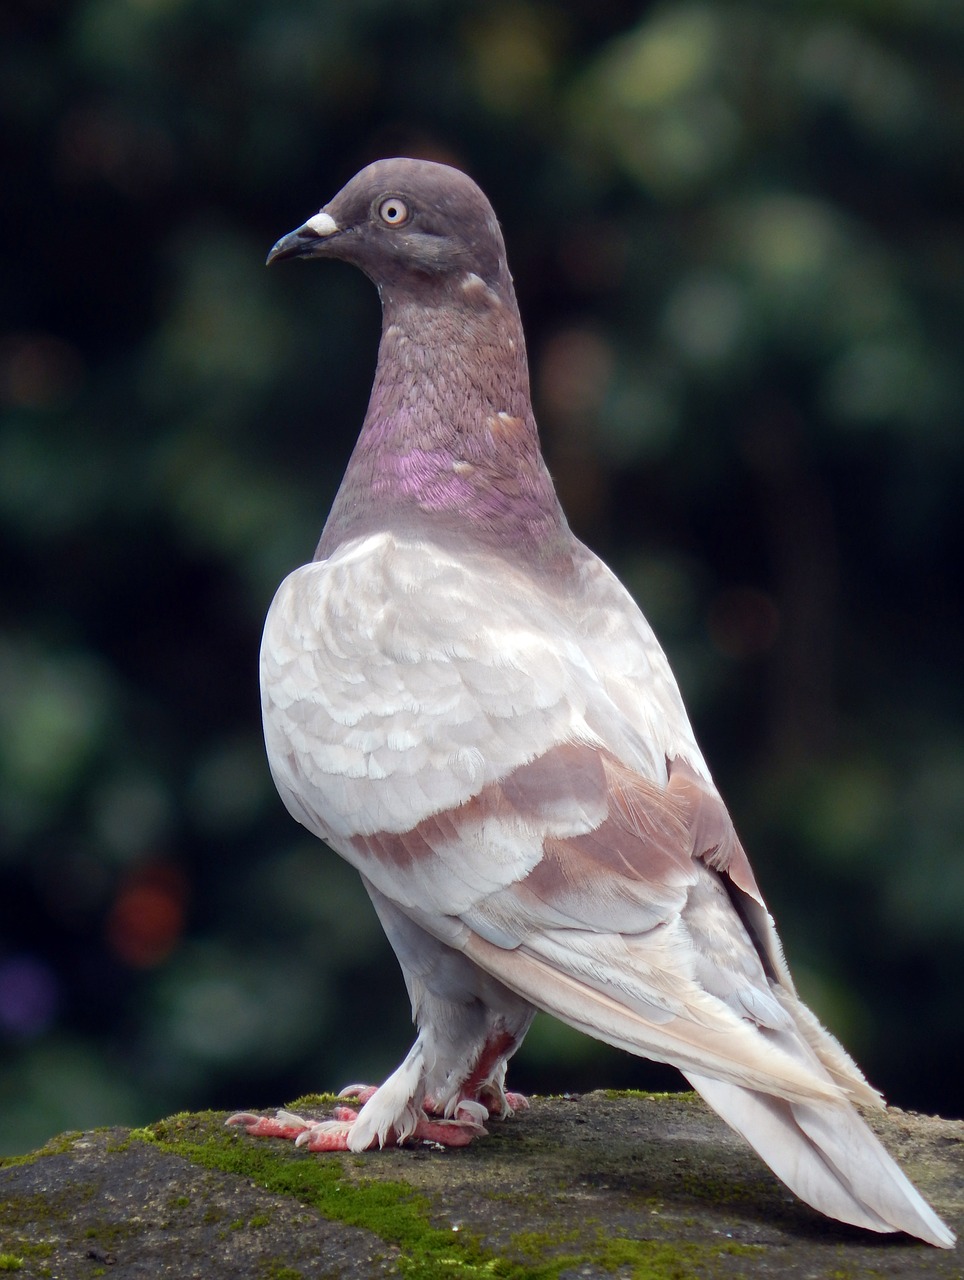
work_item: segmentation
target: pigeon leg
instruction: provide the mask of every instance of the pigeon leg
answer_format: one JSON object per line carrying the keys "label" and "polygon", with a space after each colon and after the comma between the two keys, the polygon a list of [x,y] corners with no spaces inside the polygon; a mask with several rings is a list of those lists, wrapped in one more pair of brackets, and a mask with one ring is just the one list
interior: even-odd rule
{"label": "pigeon leg", "polygon": [[[517,1110],[529,1110],[529,1100],[524,1094],[504,1089],[505,1063],[493,1069],[490,1064],[483,1069],[477,1068],[455,1101],[455,1112],[477,1110],[481,1122],[490,1118],[501,1119],[511,1117]],[[342,1087],[337,1096],[363,1105],[373,1097],[379,1087],[368,1084],[355,1083]],[[445,1116],[445,1103],[427,1095],[423,1103],[424,1110],[430,1116]],[[493,1071],[499,1072],[497,1078],[485,1079]]]}
{"label": "pigeon leg", "polygon": [[488,1116],[501,1119],[511,1117],[516,1111],[529,1109],[529,1101],[523,1094],[506,1091],[504,1087],[508,1057],[518,1044],[517,1037],[504,1030],[493,1032],[486,1041],[474,1067],[461,1089],[459,1101],[460,1106],[470,1099],[486,1108]]}
{"label": "pigeon leg", "polygon": [[378,1089],[363,1086],[359,1092],[367,1098],[359,1111],[349,1107],[337,1107],[331,1120],[315,1120],[281,1110],[273,1118],[244,1113],[235,1114],[225,1122],[229,1125],[240,1125],[252,1136],[291,1139],[313,1151],[362,1151],[370,1148],[401,1145],[407,1142],[428,1142],[450,1147],[464,1146],[485,1133],[482,1122],[488,1115],[487,1109],[471,1099],[457,1102],[450,1115],[429,1116],[424,1106],[424,1045],[420,1034],[403,1064]]}

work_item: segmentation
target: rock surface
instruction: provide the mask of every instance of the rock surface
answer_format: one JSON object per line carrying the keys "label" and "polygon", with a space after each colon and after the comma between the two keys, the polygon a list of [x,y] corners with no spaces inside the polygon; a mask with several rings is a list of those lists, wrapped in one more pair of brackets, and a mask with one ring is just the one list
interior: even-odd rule
{"label": "rock surface", "polygon": [[[490,1137],[458,1152],[416,1148],[351,1155],[312,1156],[289,1143],[255,1139],[224,1127],[222,1114],[181,1115],[140,1130],[110,1129],[62,1135],[31,1156],[0,1159],[0,1269],[28,1277],[236,1277],[242,1280],[296,1280],[300,1277],[505,1277],[510,1280],[616,1276],[640,1280],[771,1276],[791,1280],[813,1277],[962,1277],[962,1250],[942,1251],[899,1237],[880,1237],[832,1223],[797,1202],[733,1133],[693,1095],[596,1094],[533,1101],[532,1110],[490,1127]],[[964,1226],[964,1124],[892,1110],[871,1123],[911,1177],[958,1234]],[[292,1109],[323,1114],[331,1100],[315,1097],[292,1104]]]}

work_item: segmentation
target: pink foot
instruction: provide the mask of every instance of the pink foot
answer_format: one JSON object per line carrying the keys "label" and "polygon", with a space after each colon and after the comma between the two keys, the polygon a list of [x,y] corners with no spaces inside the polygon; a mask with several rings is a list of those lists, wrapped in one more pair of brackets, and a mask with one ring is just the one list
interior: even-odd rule
{"label": "pink foot", "polygon": [[[273,1119],[242,1112],[229,1117],[225,1124],[242,1126],[249,1135],[257,1137],[276,1137],[290,1140],[312,1152],[350,1151],[349,1136],[359,1113],[352,1107],[335,1107],[331,1120],[313,1120],[280,1110]],[[430,1116],[424,1112],[417,1120],[415,1130],[404,1139],[405,1143],[423,1143],[455,1148],[469,1145],[475,1137],[484,1136],[485,1130],[476,1114],[466,1107],[461,1117],[450,1119]],[[382,1146],[401,1146],[393,1129],[388,1130]],[[378,1146],[378,1139],[373,1137],[367,1149]]]}

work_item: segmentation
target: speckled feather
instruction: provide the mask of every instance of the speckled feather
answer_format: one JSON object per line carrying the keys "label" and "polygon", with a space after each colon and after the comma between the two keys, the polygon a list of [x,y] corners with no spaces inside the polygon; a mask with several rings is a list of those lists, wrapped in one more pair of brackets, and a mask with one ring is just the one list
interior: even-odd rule
{"label": "speckled feather", "polygon": [[[524,340],[498,224],[484,195],[463,173],[426,162],[392,159],[367,167],[325,208],[275,247],[270,257],[339,257],[358,265],[379,286],[384,328],[369,410],[313,561],[285,579],[268,613],[261,658],[265,737],[272,775],[291,814],[359,869],[403,969],[419,1034],[407,1058],[356,1114],[311,1129],[309,1146],[357,1148],[448,1132],[460,1143],[478,1133],[480,1111],[508,1112],[505,1067],[539,1007],[612,1044],[675,1064],[797,1193],[827,1214],[879,1231],[904,1230],[945,1247],[954,1240],[859,1118],[849,1100],[879,1101],[851,1060],[796,996],[772,921],[696,742],[666,658],[643,615],[612,573],[571,534],[545,467],[531,409]],[[292,1123],[241,1117],[252,1132],[288,1134]]]}

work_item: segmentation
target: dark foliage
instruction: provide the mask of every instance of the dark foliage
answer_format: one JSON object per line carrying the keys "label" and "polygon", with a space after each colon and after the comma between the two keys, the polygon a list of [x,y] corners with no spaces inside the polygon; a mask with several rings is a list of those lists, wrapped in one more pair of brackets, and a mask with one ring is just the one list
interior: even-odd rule
{"label": "dark foliage", "polygon": [[[409,1045],[404,988],[355,877],[290,821],[274,795],[261,754],[256,670],[260,623],[277,581],[311,553],[365,406],[378,332],[377,300],[348,268],[292,265],[265,272],[264,252],[374,156],[409,152],[454,161],[479,179],[502,217],[526,322],[545,446],[574,526],[630,583],[668,648],[707,752],[783,931],[802,989],[894,1102],[959,1115],[964,817],[961,368],[964,327],[964,10],[954,4],[676,0],[658,5],[512,3],[160,0],[12,0],[0,18],[3,268],[0,278],[0,532],[5,582],[0,611],[0,1150],[22,1150],[62,1127],[146,1120],[177,1107],[267,1105],[306,1090],[385,1075]],[[514,1086],[550,1090],[668,1078],[543,1022],[521,1055]]]}

